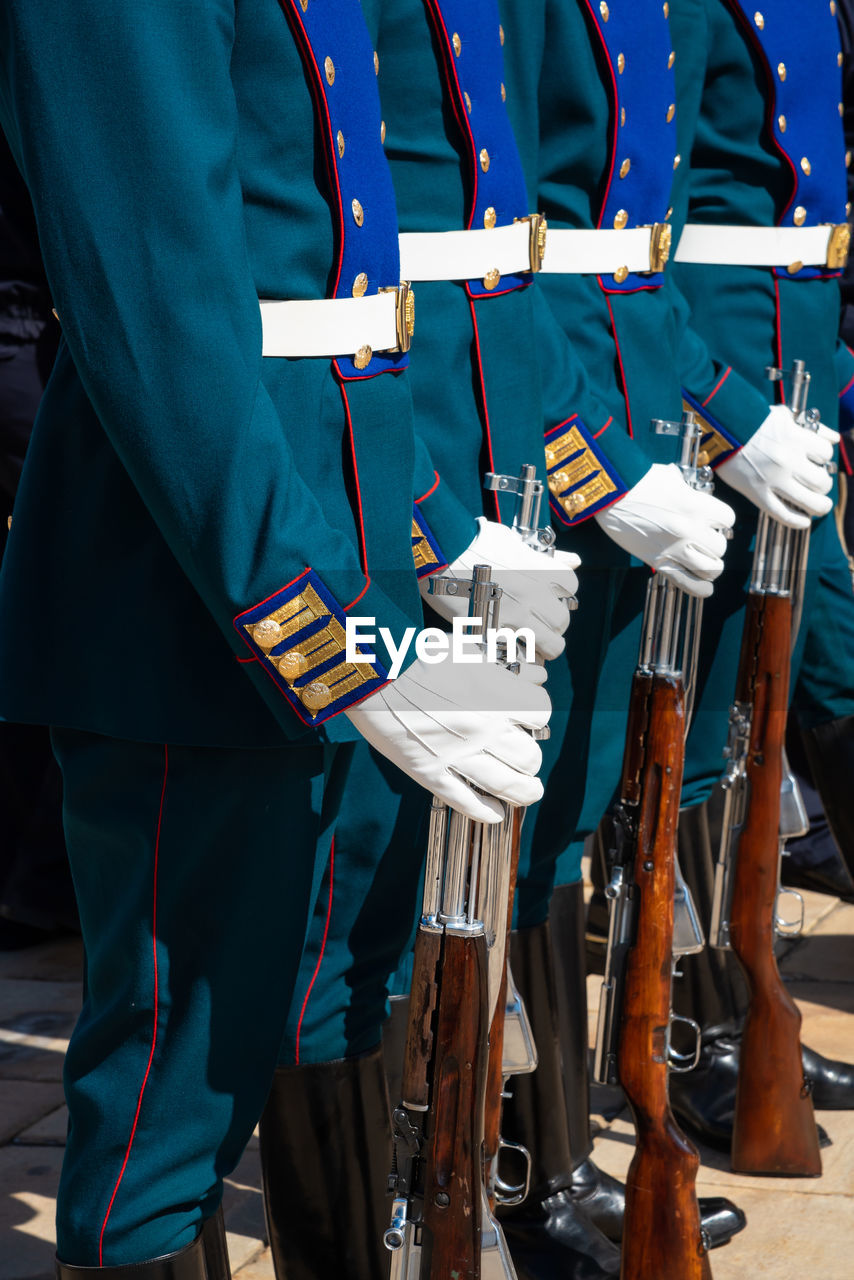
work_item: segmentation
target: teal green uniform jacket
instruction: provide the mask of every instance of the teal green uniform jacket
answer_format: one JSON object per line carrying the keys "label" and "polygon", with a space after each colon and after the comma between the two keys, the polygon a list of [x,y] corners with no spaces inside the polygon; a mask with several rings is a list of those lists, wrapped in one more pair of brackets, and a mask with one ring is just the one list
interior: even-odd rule
{"label": "teal green uniform jacket", "polygon": [[[62,347],[33,436],[0,585],[0,714],[17,720],[47,721],[133,739],[245,746],[281,745],[286,739],[356,737],[341,709],[379,687],[388,656],[378,648],[379,666],[345,664],[342,630],[348,608],[398,632],[421,619],[411,551],[414,453],[411,398],[400,361],[374,359],[362,377],[344,360],[262,359],[259,299],[349,297],[363,271],[369,293],[397,283],[396,227],[374,82],[366,94],[350,68],[369,38],[338,30],[339,66],[326,77],[321,55],[308,72],[288,25],[320,21],[288,0],[154,0],[143,7],[103,0],[9,0],[0,17],[0,117],[32,195],[49,282],[63,329]],[[278,669],[287,641],[270,654],[252,641],[252,625],[274,610],[291,643],[321,637],[296,654],[293,680]],[[324,129],[316,128],[312,93],[327,106]],[[350,198],[364,201],[364,226],[354,223]],[[305,689],[316,678],[327,687],[316,698]]]}

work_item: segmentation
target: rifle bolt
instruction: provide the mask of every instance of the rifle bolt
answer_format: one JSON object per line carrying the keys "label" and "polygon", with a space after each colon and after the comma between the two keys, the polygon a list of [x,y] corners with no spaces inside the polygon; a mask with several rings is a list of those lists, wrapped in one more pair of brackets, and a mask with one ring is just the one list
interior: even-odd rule
{"label": "rifle bolt", "polygon": [[654,864],[651,859],[647,859],[643,864],[643,869],[648,872],[652,872],[654,868]]}
{"label": "rifle bolt", "polygon": [[448,1206],[450,1202],[450,1195],[446,1192],[438,1192],[434,1199],[434,1203],[439,1207],[443,1208]]}

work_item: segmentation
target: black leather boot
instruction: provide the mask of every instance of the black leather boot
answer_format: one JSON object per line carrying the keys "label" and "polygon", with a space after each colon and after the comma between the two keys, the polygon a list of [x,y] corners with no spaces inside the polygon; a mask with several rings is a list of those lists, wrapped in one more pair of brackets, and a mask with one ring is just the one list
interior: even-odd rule
{"label": "black leather boot", "polygon": [[572,1162],[568,1138],[569,1130],[562,1079],[549,922],[511,935],[511,961],[514,977],[530,1018],[538,1056],[538,1067],[532,1075],[511,1077],[502,1115],[502,1136],[526,1146],[532,1157],[531,1188],[528,1198],[519,1207],[499,1209],[499,1215],[520,1280],[553,1280],[554,1276],[571,1277],[575,1280],[599,1280],[620,1275],[620,1251],[599,1230],[572,1198]]}
{"label": "black leather boot", "polygon": [[[625,1186],[599,1167],[592,1160],[593,1144],[590,1131],[590,1082],[588,1064],[588,1012],[585,967],[585,913],[583,883],[578,883],[555,889],[550,906],[550,916],[563,1082],[572,1160],[572,1183],[569,1191],[573,1201],[611,1241],[621,1241],[625,1206]],[[746,1225],[745,1214],[730,1201],[721,1197],[699,1198],[701,1221],[712,1249],[725,1244]]]}
{"label": "black leather boot", "polygon": [[56,1280],[82,1280],[86,1277],[101,1277],[105,1280],[231,1280],[222,1213],[221,1209],[204,1224],[199,1237],[189,1245],[174,1253],[141,1262],[109,1267],[81,1267],[69,1265],[56,1258]]}
{"label": "black leather boot", "polygon": [[[680,958],[672,996],[675,1013],[694,1018],[702,1028],[700,1063],[690,1073],[670,1075],[671,1107],[679,1120],[694,1137],[717,1149],[729,1151],[731,1146],[741,1032],[748,1001],[747,989],[735,954],[707,946],[700,954]],[[722,793],[717,787],[707,803],[681,810],[679,822],[679,851],[681,868],[692,893],[701,921],[710,921],[714,878],[714,852],[720,841],[722,814]],[[834,1063],[804,1049],[804,1071],[813,1082],[815,1107],[822,1108],[830,1105],[854,1108],[854,1076],[845,1063]],[[826,1133],[818,1125],[821,1146],[831,1145]]]}
{"label": "black leather boot", "polygon": [[838,718],[813,728],[801,730],[802,741],[814,784],[820,796],[831,832],[850,876],[854,877],[854,808],[851,795],[851,781],[854,776],[854,715]]}
{"label": "black leather boot", "polygon": [[387,1274],[389,1256],[381,1241],[389,1213],[385,1190],[391,1162],[390,1117],[381,1048],[357,1058],[277,1069],[260,1125],[260,1147],[268,1234],[277,1280],[374,1280]]}

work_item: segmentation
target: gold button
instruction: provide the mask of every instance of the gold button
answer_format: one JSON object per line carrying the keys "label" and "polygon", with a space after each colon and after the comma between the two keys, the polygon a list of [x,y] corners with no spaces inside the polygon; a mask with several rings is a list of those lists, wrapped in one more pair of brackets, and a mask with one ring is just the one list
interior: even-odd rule
{"label": "gold button", "polygon": [[327,81],[330,86],[334,84],[335,76],[335,68],[331,57],[326,56],[324,63],[324,68]]}
{"label": "gold button", "polygon": [[830,0],[829,6],[831,15],[835,16],[836,12],[836,5],[835,0]]}
{"label": "gold button", "polygon": [[557,488],[570,484],[570,478],[567,472],[563,470],[559,470],[553,474],[552,479]]}
{"label": "gold button", "polygon": [[681,162],[681,155],[677,154],[674,158],[673,165],[674,172],[678,168]]}
{"label": "gold button", "polygon": [[787,121],[785,115],[781,114],[778,118],[778,125],[781,132],[785,133],[787,126]]}
{"label": "gold button", "polygon": [[619,172],[620,178],[625,178],[629,172],[631,167],[631,162],[629,158],[626,158],[621,164]]}
{"label": "gold button", "polygon": [[665,0],[665,3],[663,5],[663,12],[666,20],[669,16],[669,3]]}
{"label": "gold button", "polygon": [[490,165],[490,158],[487,149],[484,148],[480,150],[479,156],[480,166],[483,172],[487,172]]}
{"label": "gold button", "polygon": [[354,357],[354,363],[357,369],[364,369],[370,362],[372,358],[372,349],[370,345],[366,344],[358,349]]}
{"label": "gold button", "polygon": [[787,272],[792,275],[798,273],[803,267],[803,261],[795,261],[787,266]]}
{"label": "gold button", "polygon": [[470,115],[472,108],[471,100],[467,92],[464,92],[464,99],[467,110]]}
{"label": "gold button", "polygon": [[851,150],[845,152],[845,162],[846,168],[850,167],[851,163]]}
{"label": "gold button", "polygon": [[502,102],[506,102],[506,88],[504,83],[502,81],[501,86],[501,94]]}
{"label": "gold button", "polygon": [[459,57],[461,53],[461,40],[459,34],[455,32],[452,37],[452,43],[455,55]]}
{"label": "gold button", "polygon": [[846,202],[845,210],[846,218],[850,218],[852,206],[850,202]]}
{"label": "gold button", "polygon": [[570,513],[574,512],[585,505],[585,499],[581,493],[573,493],[561,498],[561,502],[565,509]]}
{"label": "gold button", "polygon": [[844,106],[843,102],[838,102],[838,111],[840,118],[844,117]]}
{"label": "gold button", "polygon": [[364,211],[358,199],[354,198],[351,203],[352,211],[355,223],[360,227],[363,225],[364,217]]}
{"label": "gold button", "polygon": [[255,624],[252,630],[252,637],[256,644],[267,652],[282,640],[282,628],[273,618],[266,618]]}
{"label": "gold button", "polygon": [[379,63],[378,54],[375,50],[373,54],[373,59],[375,74],[378,75],[379,69]]}
{"label": "gold button", "polygon": [[777,67],[777,72],[780,80],[785,82],[787,73],[785,64],[781,61]]}
{"label": "gold button", "polygon": [[352,297],[362,297],[366,292],[368,285],[368,278],[365,272],[360,272],[355,279],[352,288]]}
{"label": "gold button", "polygon": [[282,655],[278,661],[277,668],[280,674],[289,682],[293,682],[308,669],[308,662],[305,656],[301,654],[296,650],[292,650]]}
{"label": "gold button", "polygon": [[621,127],[625,125],[626,121],[626,111],[625,107],[621,107],[620,119]]}
{"label": "gold button", "polygon": [[309,711],[316,712],[328,706],[332,700],[332,695],[327,685],[320,681],[316,681],[296,691],[300,699]]}
{"label": "gold button", "polygon": [[668,69],[672,69],[675,62],[675,51],[671,51],[669,55],[667,65]]}
{"label": "gold button", "polygon": [[499,36],[500,44],[503,46],[505,42],[505,35],[503,25],[499,24]]}
{"label": "gold button", "polygon": [[764,17],[760,11],[756,11],[754,15],[754,21],[758,29],[763,30],[765,23]]}
{"label": "gold button", "polygon": [[491,269],[483,278],[483,286],[489,291],[494,290],[500,281],[500,272],[496,269]]}
{"label": "gold button", "polygon": [[807,215],[807,211],[805,207],[799,205],[794,209],[793,219],[795,226],[801,226],[805,222]]}
{"label": "gold button", "polygon": [[805,175],[809,176],[811,173],[811,166],[810,162],[807,157],[802,157],[800,162],[800,166]]}
{"label": "gold button", "polygon": [[384,144],[386,137],[386,125],[384,119],[381,123],[380,136],[381,140],[381,144]]}
{"label": "gold button", "polygon": [[345,150],[345,141],[343,133],[340,129],[336,137],[338,153],[340,158],[343,158]]}
{"label": "gold button", "polygon": [[484,212],[484,225],[485,229],[491,229],[495,227],[496,223],[496,212],[494,208],[490,206]]}
{"label": "gold button", "polygon": [[625,68],[625,64],[626,62],[624,54],[620,52],[617,59],[617,65],[619,74],[622,74]]}
{"label": "gold button", "polygon": [[547,463],[550,467],[554,461],[557,455],[557,451],[553,445],[545,445],[545,455]]}
{"label": "gold button", "polygon": [[607,23],[609,19],[610,13],[608,5],[605,0],[600,0],[600,6],[599,4],[600,13],[605,23]]}
{"label": "gold button", "polygon": [[615,229],[623,229],[626,227],[628,220],[628,214],[626,210],[620,209],[615,216],[613,225]]}
{"label": "gold button", "polygon": [[666,116],[666,120],[669,124],[674,118],[676,109],[675,104],[670,104],[667,110]]}
{"label": "gold button", "polygon": [[629,273],[627,266],[620,266],[614,273],[614,279],[616,283],[621,284],[627,279]]}
{"label": "gold button", "polygon": [[837,64],[840,68],[843,64],[843,55],[841,51],[837,53]]}

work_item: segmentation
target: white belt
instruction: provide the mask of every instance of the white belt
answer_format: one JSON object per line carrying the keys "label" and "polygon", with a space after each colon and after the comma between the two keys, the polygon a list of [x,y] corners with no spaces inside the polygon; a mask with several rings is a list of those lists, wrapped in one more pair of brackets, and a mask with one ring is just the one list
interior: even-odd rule
{"label": "white belt", "polygon": [[630,273],[645,273],[662,271],[668,259],[670,248],[670,227],[668,223],[658,223],[653,226],[619,230],[609,229],[593,230],[549,229],[542,272],[557,274],[615,274],[620,282]]}
{"label": "white belt", "polygon": [[675,253],[677,262],[719,265],[778,267],[786,265],[793,274],[804,266],[826,266],[832,269],[843,268],[847,257],[850,232],[847,224],[794,227],[766,227],[731,225],[689,224],[685,226]]}
{"label": "white belt", "polygon": [[377,294],[355,298],[275,301],[260,301],[263,336],[262,356],[295,358],[353,356],[358,367],[365,367],[375,352],[408,351],[414,326],[414,296],[406,282],[398,288],[381,289]]}
{"label": "white belt", "polygon": [[540,269],[546,236],[546,222],[540,215],[532,215],[504,226],[491,228],[429,233],[401,233],[399,237],[401,278],[410,281],[441,281],[483,279],[487,287],[494,286],[502,275],[534,272]]}

